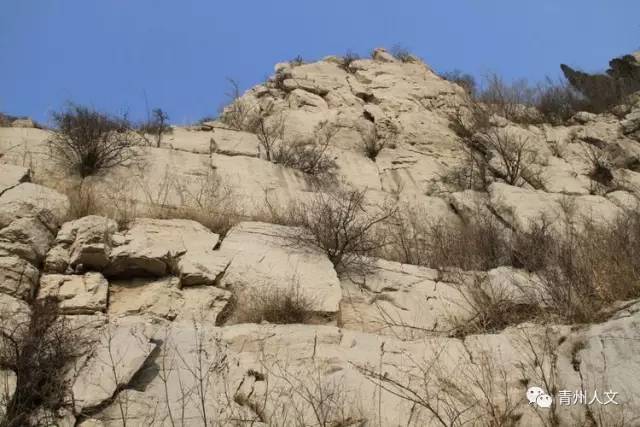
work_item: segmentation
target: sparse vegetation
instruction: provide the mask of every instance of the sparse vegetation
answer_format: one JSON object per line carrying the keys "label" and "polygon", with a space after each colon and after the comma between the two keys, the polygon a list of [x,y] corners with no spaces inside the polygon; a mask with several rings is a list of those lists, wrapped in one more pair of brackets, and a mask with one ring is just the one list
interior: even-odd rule
{"label": "sparse vegetation", "polygon": [[282,165],[300,170],[304,173],[317,178],[330,178],[337,166],[334,160],[330,155],[329,150],[332,141],[339,130],[336,126],[332,125],[327,122],[321,122],[316,127],[312,138],[289,141],[279,138],[272,141],[270,156],[270,160]]}
{"label": "sparse vegetation", "polygon": [[169,115],[160,108],[157,108],[152,111],[152,117],[138,127],[138,130],[144,134],[149,134],[153,136],[155,140],[155,146],[160,147],[162,140],[162,136],[172,132],[172,128],[168,123]]}
{"label": "sparse vegetation", "polygon": [[395,127],[390,130],[388,135],[384,136],[380,134],[376,126],[370,126],[367,128],[359,128],[358,130],[362,139],[365,155],[370,159],[374,161],[382,149],[386,147],[394,147],[398,132],[398,131]]}
{"label": "sparse vegetation", "polygon": [[[31,317],[26,312],[27,322],[22,324],[15,318],[2,320],[0,327],[0,370],[5,369],[13,371],[17,377],[17,384],[13,398],[7,402],[6,412],[0,420],[0,427],[24,426],[39,426],[46,422],[37,418],[36,413],[45,414],[42,410],[55,412],[70,402],[69,385],[65,377],[65,366],[83,351],[82,342],[64,319],[59,314],[57,303],[53,297],[34,301],[31,307]],[[4,313],[0,313],[1,319]]]}
{"label": "sparse vegetation", "polygon": [[304,228],[301,232],[297,232],[290,237],[293,243],[298,243],[313,246],[323,251],[336,268],[342,270],[361,267],[366,264],[365,258],[384,247],[387,243],[387,239],[379,230],[379,225],[391,218],[396,211],[395,207],[390,205],[378,206],[367,206],[366,192],[362,190],[346,190],[340,189],[325,193],[317,193],[307,202],[294,207],[295,212],[293,216],[295,224]]}
{"label": "sparse vegetation", "polygon": [[463,88],[466,92],[468,94],[472,96],[475,95],[477,87],[476,80],[471,74],[465,73],[457,69],[452,71],[442,73],[441,77],[447,80],[457,84]]}
{"label": "sparse vegetation", "polygon": [[135,160],[138,156],[137,147],[141,141],[126,118],[116,118],[83,106],[71,104],[65,111],[53,113],[53,120],[56,126],[49,142],[52,157],[56,160],[69,172],[85,177],[102,172],[117,166],[125,165]]}
{"label": "sparse vegetation", "polygon": [[252,132],[254,132],[258,124],[257,123],[259,116],[259,107],[249,103],[241,97],[242,95],[238,83],[232,79],[227,79],[231,87],[231,92],[226,94],[231,101],[229,105],[222,110],[219,119],[231,129]]}
{"label": "sparse vegetation", "polygon": [[352,73],[351,64],[356,61],[360,59],[359,55],[351,51],[348,51],[345,55],[340,58],[339,66],[341,68],[348,73]]}
{"label": "sparse vegetation", "polygon": [[301,293],[299,286],[293,286],[287,289],[273,288],[256,288],[241,291],[240,299],[242,304],[238,306],[234,315],[234,323],[260,323],[265,321],[270,323],[279,324],[303,324],[307,323],[312,319],[313,315],[312,307],[314,302],[305,295]]}
{"label": "sparse vegetation", "polygon": [[390,53],[397,59],[404,63],[414,62],[415,58],[408,49],[400,45],[394,45],[391,49]]}

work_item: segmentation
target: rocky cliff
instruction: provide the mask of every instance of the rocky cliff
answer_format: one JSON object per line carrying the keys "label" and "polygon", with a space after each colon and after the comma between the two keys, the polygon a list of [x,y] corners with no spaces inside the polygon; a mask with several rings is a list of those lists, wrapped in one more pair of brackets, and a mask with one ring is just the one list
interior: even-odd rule
{"label": "rocky cliff", "polygon": [[[22,127],[0,127],[0,315],[5,339],[2,360],[10,360],[14,350],[33,333],[49,344],[51,331],[64,331],[74,348],[60,369],[61,401],[28,415],[34,424],[46,419],[68,426],[346,425],[638,425],[640,355],[637,253],[604,257],[614,237],[632,249],[639,238],[633,217],[640,195],[640,102],[617,115],[580,112],[564,125],[519,124],[492,113],[483,126],[470,126],[477,107],[462,87],[443,79],[416,57],[396,58],[380,48],[371,59],[329,57],[316,63],[279,63],[272,78],[235,99],[218,120],[173,129],[157,146],[140,146],[138,160],[84,179],[68,176],[51,155],[51,130]],[[15,394],[24,393],[24,365],[0,364],[0,415],[16,405]],[[285,312],[302,311],[279,325],[260,310],[288,298]],[[43,301],[56,300],[55,326],[37,332]],[[541,387],[556,400],[551,408],[529,403],[526,393],[531,386]],[[578,263],[586,242],[595,242],[588,269]],[[544,252],[569,260],[570,267],[552,267]],[[560,400],[580,389],[588,395],[588,402]],[[317,174],[318,158],[328,165]],[[590,400],[598,392],[602,405]],[[628,78],[615,71],[610,78]]]}

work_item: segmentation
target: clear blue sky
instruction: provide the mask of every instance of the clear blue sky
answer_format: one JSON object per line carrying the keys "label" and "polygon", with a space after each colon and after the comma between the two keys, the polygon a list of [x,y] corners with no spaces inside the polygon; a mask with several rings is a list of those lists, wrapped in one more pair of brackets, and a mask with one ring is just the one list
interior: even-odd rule
{"label": "clear blue sky", "polygon": [[439,72],[459,68],[478,76],[493,70],[510,79],[523,76],[531,81],[560,75],[559,64],[564,63],[590,71],[603,70],[610,58],[640,48],[640,0],[322,0],[222,1],[206,0],[0,0],[0,111],[18,115],[28,115],[46,123],[51,112],[69,100],[112,112],[128,111],[134,119],[145,117],[145,92],[151,108],[159,106],[167,110],[173,123],[186,123],[214,113],[225,100],[226,77],[234,77],[244,89],[261,81],[272,72],[274,63],[301,55],[308,60],[351,50],[365,55],[374,47],[400,44],[421,57]]}

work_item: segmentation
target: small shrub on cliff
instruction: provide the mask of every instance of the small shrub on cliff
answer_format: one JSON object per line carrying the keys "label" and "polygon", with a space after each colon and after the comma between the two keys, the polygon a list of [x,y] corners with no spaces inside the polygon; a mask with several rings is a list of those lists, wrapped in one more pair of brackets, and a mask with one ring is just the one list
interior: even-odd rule
{"label": "small shrub on cliff", "polygon": [[365,198],[367,193],[363,190],[336,190],[329,193],[316,193],[310,201],[295,207],[294,222],[306,230],[291,236],[294,243],[299,243],[316,247],[324,252],[337,269],[346,269],[361,266],[365,263],[364,258],[371,255],[386,245],[386,239],[379,230],[379,225],[388,220],[395,214],[396,208],[390,205],[376,206],[367,206]]}
{"label": "small shrub on cliff", "polygon": [[139,131],[145,134],[153,135],[156,147],[160,147],[163,135],[167,134],[172,132],[172,128],[168,123],[169,115],[160,108],[157,108],[152,111],[152,117],[138,127]]}
{"label": "small shrub on cliff", "polygon": [[238,323],[260,323],[264,321],[277,324],[303,324],[309,322],[312,317],[312,310],[313,302],[307,297],[300,292],[299,287],[295,286],[288,289],[270,288],[261,288],[253,289],[243,292],[242,299],[242,304],[238,306],[234,321]]}
{"label": "small shrub on cliff", "polygon": [[292,141],[281,139],[273,145],[271,153],[271,160],[278,164],[297,169],[306,174],[316,177],[327,177],[333,173],[337,166],[334,160],[328,153],[332,140],[338,131],[338,128],[326,122],[321,122],[315,129],[312,137],[307,139],[292,140]]}
{"label": "small shrub on cliff", "polygon": [[87,107],[71,104],[65,111],[53,113],[53,118],[55,129],[49,143],[52,155],[66,170],[84,177],[102,172],[111,168],[129,163],[137,157],[136,148],[141,141],[125,118],[117,118],[91,109]]}
{"label": "small shrub on cliff", "polygon": [[14,328],[5,327],[13,323],[2,318],[4,313],[0,313],[0,319],[3,319],[0,329],[0,369],[9,369],[17,375],[17,386],[12,399],[7,403],[4,418],[0,419],[0,427],[45,425],[34,419],[35,412],[40,409],[56,411],[69,402],[69,386],[64,374],[66,365],[82,351],[82,345],[74,332],[59,314],[57,303],[53,297],[33,302],[29,321]]}

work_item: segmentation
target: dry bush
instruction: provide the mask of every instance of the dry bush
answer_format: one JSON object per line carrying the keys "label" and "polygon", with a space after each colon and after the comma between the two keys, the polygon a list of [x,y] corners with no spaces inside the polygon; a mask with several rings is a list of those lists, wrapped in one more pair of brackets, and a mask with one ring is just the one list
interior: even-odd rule
{"label": "dry bush", "polygon": [[535,106],[542,115],[545,121],[554,125],[561,125],[571,118],[579,111],[588,111],[589,109],[586,100],[572,87],[565,80],[561,80],[556,83],[547,77],[546,81],[538,86],[535,102]]}
{"label": "dry bush", "polygon": [[298,55],[288,62],[293,67],[300,66],[305,64],[305,60],[304,59],[301,55]]}
{"label": "dry bush", "polygon": [[138,154],[136,148],[140,143],[140,139],[125,118],[117,118],[98,112],[87,107],[71,104],[65,111],[53,113],[53,120],[56,127],[51,138],[48,142],[51,150],[51,154],[67,171],[79,174],[82,178],[96,174],[114,167],[127,164],[136,159]]}
{"label": "dry bush", "polygon": [[[299,170],[304,173],[317,178],[329,178],[334,172],[337,166],[333,158],[330,157],[329,151],[333,139],[339,130],[336,126],[330,124],[325,121],[317,125],[311,138],[295,140],[285,140],[281,138],[276,139],[269,145],[263,144],[265,150],[268,154],[268,159],[276,163]],[[262,138],[259,138],[262,143]]]}
{"label": "dry bush", "polygon": [[491,153],[497,154],[502,170],[494,172],[504,179],[507,184],[515,186],[520,186],[529,181],[533,181],[529,184],[537,184],[535,177],[540,175],[535,170],[535,163],[537,159],[536,152],[530,149],[529,139],[500,129],[490,129],[482,134],[480,138],[482,142]]}
{"label": "dry bush", "polygon": [[339,63],[339,67],[348,73],[352,73],[351,66],[352,63],[360,59],[359,55],[351,51],[347,51],[347,53],[343,56],[338,59],[340,59]]}
{"label": "dry bush", "polygon": [[594,145],[587,143],[582,144],[584,151],[584,156],[591,166],[588,176],[594,182],[608,189],[612,185],[614,178],[613,174],[611,170],[611,165],[608,159],[607,153]]}
{"label": "dry bush", "polygon": [[31,315],[27,324],[19,324],[16,328],[9,329],[12,322],[3,322],[0,328],[0,369],[9,369],[17,375],[17,386],[13,397],[7,404],[5,416],[0,421],[1,427],[41,425],[33,416],[41,409],[56,411],[70,402],[69,385],[65,376],[65,366],[83,351],[83,345],[76,332],[72,330],[65,320],[59,316],[57,302],[53,297],[34,301],[31,307]]}
{"label": "dry bush", "polygon": [[486,156],[482,149],[477,148],[476,144],[470,140],[463,140],[461,146],[464,156],[463,160],[460,165],[453,166],[445,173],[440,176],[443,183],[451,185],[457,191],[469,190],[486,191],[493,180],[487,163]]}
{"label": "dry bush", "polygon": [[[147,216],[164,219],[189,219],[200,223],[215,233],[224,236],[234,225],[243,220],[244,216],[238,200],[237,194],[233,187],[220,177],[213,169],[207,168],[205,173],[199,176],[193,185],[187,185],[167,171],[164,178],[155,193],[145,190],[150,211]],[[170,202],[171,200],[178,201],[177,206]]]}
{"label": "dry bush", "polygon": [[314,194],[309,201],[294,207],[293,222],[304,229],[287,237],[295,244],[309,245],[319,249],[325,253],[336,268],[340,270],[355,268],[366,265],[365,258],[387,245],[386,236],[381,234],[379,225],[390,219],[396,213],[396,207],[389,205],[367,206],[366,199],[366,190],[349,190],[339,189],[331,192]]}
{"label": "dry bush", "polygon": [[162,135],[172,133],[172,128],[168,123],[169,115],[160,108],[157,108],[152,111],[152,117],[138,126],[138,131],[143,134],[152,134],[155,140],[154,142],[156,147],[160,147],[162,140]]}
{"label": "dry bush", "polygon": [[220,120],[232,129],[243,131],[253,132],[256,127],[256,122],[258,119],[258,107],[242,99],[242,95],[238,83],[232,79],[228,79],[228,81],[231,86],[231,91],[226,94],[231,100],[230,104],[226,107],[225,107],[220,115]]}
{"label": "dry bush", "polygon": [[374,125],[367,128],[361,126],[358,130],[363,142],[363,148],[366,156],[373,161],[375,161],[379,153],[386,147],[395,148],[395,143],[399,132],[396,126],[391,126],[388,130],[388,135],[383,135],[379,132],[377,127]]}
{"label": "dry bush", "polygon": [[454,321],[455,328],[452,332],[452,336],[463,337],[470,334],[497,333],[509,326],[519,324],[536,318],[542,311],[537,302],[533,298],[529,301],[515,300],[511,292],[505,287],[492,285],[484,273],[479,273],[466,276],[461,273],[454,276],[453,283],[470,310],[471,318],[463,321]]}
{"label": "dry bush", "polygon": [[520,80],[508,85],[498,74],[490,74],[485,78],[484,85],[477,95],[477,99],[485,105],[492,113],[503,117],[513,122],[526,124],[534,123],[539,120],[531,109],[535,102],[535,89],[529,87],[525,80]]}
{"label": "dry bush", "polygon": [[261,287],[240,291],[241,295],[238,299],[243,303],[237,307],[234,316],[234,323],[261,323],[265,321],[270,323],[279,324],[304,324],[310,322],[313,317],[313,309],[314,301],[302,294],[298,285],[286,289]]}
{"label": "dry bush", "polygon": [[445,72],[440,75],[443,79],[455,83],[462,87],[469,95],[473,96],[476,92],[476,88],[477,86],[475,78],[470,74],[466,73],[456,69],[456,70]]}
{"label": "dry bush", "polygon": [[460,225],[452,225],[440,222],[432,223],[425,221],[418,210],[400,212],[394,216],[389,233],[389,244],[385,251],[386,257],[405,263],[422,265],[434,268],[442,268],[455,267],[465,270],[487,270],[503,265],[510,265],[511,257],[509,237],[501,224],[493,217],[487,217],[479,211],[475,214],[473,219]]}
{"label": "dry bush", "polygon": [[417,420],[424,425],[437,425],[445,427],[457,427],[465,425],[484,426],[515,426],[520,418],[520,409],[525,405],[519,395],[514,396],[510,386],[510,378],[505,366],[498,364],[492,356],[485,352],[470,361],[459,361],[455,372],[448,372],[447,362],[449,362],[448,343],[435,345],[429,355],[420,359],[408,352],[402,352],[404,362],[400,365],[389,363],[384,360],[385,351],[382,345],[379,365],[354,365],[358,370],[378,388],[380,394],[385,392],[412,404],[411,420]]}
{"label": "dry bush", "polygon": [[408,49],[400,45],[395,45],[391,48],[390,52],[394,57],[404,63],[414,62],[415,58]]}

